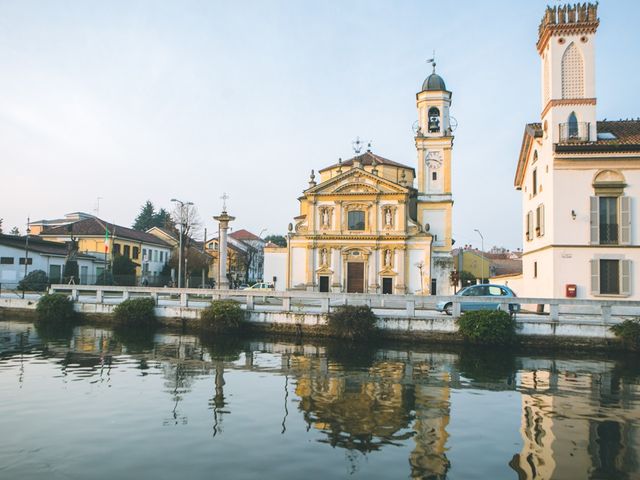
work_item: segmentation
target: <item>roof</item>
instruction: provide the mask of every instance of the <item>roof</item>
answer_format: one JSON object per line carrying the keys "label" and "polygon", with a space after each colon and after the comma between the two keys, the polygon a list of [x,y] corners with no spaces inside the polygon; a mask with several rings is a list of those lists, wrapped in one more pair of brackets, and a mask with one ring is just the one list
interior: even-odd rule
{"label": "roof", "polygon": [[[29,235],[28,251],[46,255],[67,256],[67,243],[48,241],[38,237]],[[26,248],[26,236],[15,236],[3,234],[0,234],[0,245],[16,248],[24,251]],[[79,258],[94,258],[88,255],[79,254]]]}
{"label": "roof", "polygon": [[[599,136],[603,134],[612,134],[612,138],[599,138],[595,141],[577,141],[573,140],[559,143],[554,145],[554,151],[558,153],[617,152],[640,152],[640,119],[609,121],[605,120],[597,122],[597,131]],[[542,123],[529,123],[525,127],[514,183],[517,189],[521,186],[523,179],[529,152],[533,139],[543,137]]]}
{"label": "roof", "polygon": [[340,163],[337,163],[325,168],[321,169],[320,172],[335,168],[341,165],[344,167],[353,165],[354,161],[358,161],[364,166],[368,166],[373,165],[374,159],[377,165],[387,165],[411,170],[415,172],[414,168],[385,158],[371,152],[370,150],[364,153],[351,158]]}
{"label": "roof", "polygon": [[427,77],[423,83],[422,87],[422,91],[447,91],[445,83],[443,79],[439,75],[434,72]]}
{"label": "roof", "polygon": [[257,240],[262,241],[262,239],[258,236],[244,229],[240,229],[242,230],[233,231],[233,232],[229,234],[229,236],[237,240]]}
{"label": "roof", "polygon": [[105,236],[105,227],[108,228],[111,237],[152,244],[167,247],[171,247],[171,245],[154,235],[144,232],[106,222],[96,217],[92,217],[66,225],[46,229],[41,232],[40,236],[69,236],[71,235],[79,237],[86,236]]}

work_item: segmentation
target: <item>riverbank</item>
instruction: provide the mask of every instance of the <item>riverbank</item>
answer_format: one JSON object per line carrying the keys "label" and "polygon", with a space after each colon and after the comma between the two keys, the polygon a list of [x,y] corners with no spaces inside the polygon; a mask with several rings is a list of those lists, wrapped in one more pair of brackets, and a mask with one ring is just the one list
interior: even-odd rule
{"label": "riverbank", "polygon": [[[543,350],[590,351],[594,350],[615,351],[625,351],[624,343],[611,332],[610,324],[600,321],[575,319],[555,322],[544,316],[533,318],[522,315],[516,317],[518,344],[523,347]],[[426,318],[417,318],[378,316],[378,327],[381,338],[385,340],[436,345],[459,345],[465,342],[459,333],[454,318],[440,313],[438,317]],[[290,338],[328,338],[329,334],[326,328],[327,314],[307,312],[300,313],[276,311],[267,312],[245,310],[246,332],[283,336]],[[198,332],[200,327],[199,314],[201,308],[192,306],[182,307],[159,305],[154,310],[161,325],[184,332]],[[75,302],[74,307],[85,323],[100,326],[113,326],[113,310],[117,304],[103,304]],[[35,320],[37,300],[29,298],[0,298],[0,320],[14,318]]]}

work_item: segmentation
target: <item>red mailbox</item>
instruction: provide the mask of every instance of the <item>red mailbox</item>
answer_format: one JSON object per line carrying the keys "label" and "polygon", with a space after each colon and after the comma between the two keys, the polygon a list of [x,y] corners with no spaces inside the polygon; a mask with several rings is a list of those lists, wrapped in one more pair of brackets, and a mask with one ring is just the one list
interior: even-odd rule
{"label": "red mailbox", "polygon": [[566,291],[565,293],[566,297],[573,298],[577,297],[577,286],[574,284],[566,284]]}

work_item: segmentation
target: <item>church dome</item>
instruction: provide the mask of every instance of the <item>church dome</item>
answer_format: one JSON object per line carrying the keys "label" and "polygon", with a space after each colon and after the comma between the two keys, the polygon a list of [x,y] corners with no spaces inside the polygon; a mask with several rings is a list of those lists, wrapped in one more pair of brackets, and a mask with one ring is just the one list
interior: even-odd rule
{"label": "church dome", "polygon": [[430,75],[425,80],[422,86],[422,91],[446,91],[446,86],[444,80],[439,75],[434,72]]}

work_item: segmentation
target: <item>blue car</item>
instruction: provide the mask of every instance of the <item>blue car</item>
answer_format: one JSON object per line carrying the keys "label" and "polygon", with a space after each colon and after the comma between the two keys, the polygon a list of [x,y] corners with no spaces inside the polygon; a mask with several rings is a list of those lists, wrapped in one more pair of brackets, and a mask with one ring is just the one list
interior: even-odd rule
{"label": "blue car", "polygon": [[[465,287],[458,292],[457,291],[456,296],[466,297],[461,302],[461,311],[482,310],[497,310],[505,307],[499,303],[486,303],[474,302],[473,297],[516,297],[516,294],[509,288],[502,285],[482,284]],[[436,310],[451,315],[453,311],[453,305],[451,301],[443,301],[437,303]],[[513,314],[520,311],[520,304],[508,304],[508,309],[509,313]]]}

